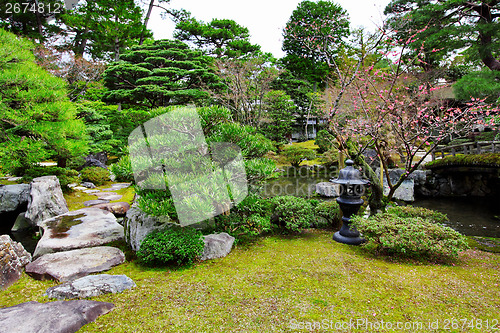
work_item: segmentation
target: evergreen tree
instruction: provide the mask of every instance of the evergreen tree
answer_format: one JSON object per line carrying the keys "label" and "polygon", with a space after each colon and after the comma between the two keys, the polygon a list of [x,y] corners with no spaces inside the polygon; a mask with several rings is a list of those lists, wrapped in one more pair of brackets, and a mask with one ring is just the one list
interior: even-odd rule
{"label": "evergreen tree", "polygon": [[222,19],[214,19],[209,23],[205,23],[192,18],[188,18],[178,22],[176,26],[176,31],[174,31],[174,37],[179,40],[191,43],[198,47],[207,51],[210,55],[218,57],[227,56],[235,58],[244,55],[254,53],[260,50],[260,46],[251,44],[249,40],[249,32],[247,28],[237,24],[234,20]]}
{"label": "evergreen tree", "polygon": [[148,37],[152,35],[145,27],[142,20],[142,9],[132,0],[115,1],[107,0],[84,1],[74,9],[61,17],[67,28],[67,32],[68,38],[65,45],[77,55],[89,54],[95,58],[110,58],[113,60],[118,60],[120,54],[127,48],[138,43],[141,38]]}
{"label": "evergreen tree", "polygon": [[186,44],[179,41],[165,40],[158,40],[150,44],[145,44],[133,47],[120,56],[120,61],[112,63],[104,73],[104,83],[109,90],[104,96],[103,100],[107,102],[127,104],[133,106],[144,106],[150,108],[172,105],[183,105],[191,103],[201,103],[208,95],[203,88],[217,85],[218,77],[209,70],[210,57],[203,55],[201,51],[191,50]]}
{"label": "evergreen tree", "polygon": [[56,159],[59,166],[64,167],[68,158],[85,154],[87,150],[86,131],[84,123],[76,118],[76,107],[67,98],[66,84],[63,80],[52,75],[36,65],[34,56],[31,51],[33,45],[27,41],[19,39],[14,35],[0,29],[0,97],[0,162],[2,166],[2,171],[20,175],[35,164],[49,158]]}

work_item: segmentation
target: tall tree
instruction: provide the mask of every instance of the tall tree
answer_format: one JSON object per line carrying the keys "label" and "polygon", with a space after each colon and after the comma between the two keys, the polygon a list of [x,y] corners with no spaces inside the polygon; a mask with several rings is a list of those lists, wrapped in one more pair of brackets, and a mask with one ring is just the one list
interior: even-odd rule
{"label": "tall tree", "polygon": [[215,61],[216,72],[221,79],[224,86],[222,89],[207,89],[216,101],[231,110],[233,119],[244,124],[258,127],[263,113],[264,98],[265,94],[271,90],[271,84],[279,74],[279,69],[274,66],[275,60],[268,54],[261,54],[261,55],[243,59],[222,58]]}
{"label": "tall tree", "polygon": [[294,118],[293,114],[296,108],[290,97],[284,91],[272,90],[267,93],[264,97],[265,109],[265,116],[264,123],[262,126],[262,131],[265,136],[274,141],[281,143],[289,143],[292,136],[292,126]]}
{"label": "tall tree", "polygon": [[343,50],[345,43],[345,39],[349,34],[349,22],[347,13],[342,7],[329,1],[325,1],[321,0],[317,2],[306,0],[301,2],[293,12],[284,30],[283,35],[284,39],[282,48],[287,54],[283,60],[286,67],[298,77],[309,80],[310,82],[324,84],[326,77],[333,69],[336,65],[337,55]]}
{"label": "tall tree", "polygon": [[123,53],[120,57],[120,61],[110,64],[104,75],[104,83],[109,90],[104,97],[104,101],[152,108],[161,106],[178,105],[193,103],[200,103],[209,96],[202,88],[217,85],[218,77],[208,68],[212,58],[203,55],[201,51],[191,50],[184,42],[168,40],[158,40],[150,44],[144,44],[140,46],[135,46]]}
{"label": "tall tree", "polygon": [[132,0],[126,0],[117,2],[109,0],[84,1],[74,9],[62,16],[62,20],[68,28],[68,36],[67,47],[71,49],[75,54],[80,55],[87,53],[93,57],[98,59],[109,58],[113,60],[118,60],[120,53],[130,46],[138,43],[141,37],[146,37],[151,36],[151,33],[145,29],[142,19],[142,9]]}
{"label": "tall tree", "polygon": [[174,32],[174,38],[193,44],[197,47],[205,50],[211,55],[219,58],[223,56],[236,57],[247,54],[256,52],[260,50],[260,46],[251,44],[249,40],[249,32],[247,28],[237,24],[234,20],[222,19],[213,19],[209,24],[195,19],[189,16],[189,18],[179,21]]}
{"label": "tall tree", "polygon": [[494,0],[451,1],[446,0],[393,0],[386,8],[384,13],[389,16],[389,21],[392,26],[399,28],[398,33],[406,41],[410,35],[415,35],[410,43],[416,51],[424,50],[423,56],[421,60],[423,66],[437,66],[439,61],[464,48],[474,52],[481,61],[491,70],[500,71],[499,49],[500,43],[500,30],[499,26],[500,8],[500,1]]}
{"label": "tall tree", "polygon": [[58,166],[64,167],[68,158],[85,154],[87,149],[85,124],[76,118],[76,107],[68,100],[65,81],[56,77],[36,65],[34,56],[31,51],[34,45],[24,40],[19,40],[12,34],[0,29],[0,84],[1,88],[0,93],[0,163],[5,171],[21,175],[27,169],[48,158],[52,158],[58,160]]}
{"label": "tall tree", "polygon": [[22,1],[2,1],[0,4],[0,27],[17,35],[23,36],[43,42],[47,39],[61,32],[58,20],[65,11],[65,6],[63,0],[24,0]]}

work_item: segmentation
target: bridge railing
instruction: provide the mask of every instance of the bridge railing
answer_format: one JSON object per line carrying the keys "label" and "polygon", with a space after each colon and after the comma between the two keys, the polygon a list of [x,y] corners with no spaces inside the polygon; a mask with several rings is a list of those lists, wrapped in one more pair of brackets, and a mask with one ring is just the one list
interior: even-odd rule
{"label": "bridge railing", "polygon": [[465,143],[449,146],[439,147],[432,152],[432,160],[435,160],[437,158],[443,158],[449,156],[454,156],[457,154],[466,154],[464,155],[473,154],[478,154],[491,152],[496,154],[496,152],[500,153],[500,141],[478,141],[476,142]]}

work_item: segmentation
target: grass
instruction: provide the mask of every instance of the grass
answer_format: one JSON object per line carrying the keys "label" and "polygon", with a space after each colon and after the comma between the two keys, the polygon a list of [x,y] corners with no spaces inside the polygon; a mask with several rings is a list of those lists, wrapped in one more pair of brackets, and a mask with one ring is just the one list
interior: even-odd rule
{"label": "grass", "polygon": [[[83,202],[90,200],[94,200],[98,199],[95,195],[91,194],[84,193],[83,191],[76,190],[64,194],[64,197],[68,205],[69,210],[72,211],[80,209],[85,207]],[[112,191],[122,196],[122,198],[118,200],[110,201],[111,202],[127,202],[132,205],[135,194],[135,192],[132,186],[116,191]],[[94,189],[98,190],[102,190],[108,188],[110,188],[113,182],[107,182],[103,185],[99,186]]]}
{"label": "grass", "polygon": [[300,142],[296,142],[292,143],[292,145],[304,148],[315,150],[319,149],[319,145],[318,147],[315,143],[315,140],[307,140],[309,141]]}
{"label": "grass", "polygon": [[[109,294],[91,299],[115,304],[115,310],[82,328],[81,332],[275,332],[289,331],[292,320],[300,322],[320,322],[324,320],[335,322],[363,319],[373,322],[422,322],[426,325],[431,321],[458,318],[490,320],[499,319],[500,305],[500,255],[474,250],[463,252],[457,261],[448,265],[395,260],[369,255],[360,248],[336,243],[331,238],[331,232],[308,230],[297,236],[269,236],[261,238],[252,244],[238,244],[226,258],[198,263],[186,269],[155,269],[142,267],[132,260],[110,270],[109,274],[124,274],[136,281],[137,287],[119,294]],[[0,306],[10,306],[32,300],[43,302],[48,300],[41,295],[55,282],[32,280],[23,274],[22,279],[5,291],[0,291]],[[466,331],[485,332],[485,328],[453,331]],[[361,328],[353,331],[363,332],[368,330]]]}

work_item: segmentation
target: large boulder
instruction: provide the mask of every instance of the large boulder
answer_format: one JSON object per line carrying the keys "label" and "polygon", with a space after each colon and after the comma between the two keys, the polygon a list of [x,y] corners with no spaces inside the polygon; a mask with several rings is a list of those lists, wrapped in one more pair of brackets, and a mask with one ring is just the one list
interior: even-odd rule
{"label": "large boulder", "polygon": [[143,240],[148,234],[155,230],[162,229],[169,225],[173,224],[171,219],[168,216],[158,217],[148,215],[141,210],[136,205],[132,205],[132,207],[128,210],[124,219],[125,239],[134,251],[138,251]]}
{"label": "large boulder", "polygon": [[24,266],[31,262],[31,254],[27,252],[21,244],[12,240],[8,235],[0,235],[0,289],[6,288],[16,282],[20,277]]}
{"label": "large boulder", "polygon": [[221,258],[227,256],[230,252],[232,248],[235,238],[226,233],[221,233],[217,234],[212,234],[204,236],[204,244],[205,242],[204,250],[200,257],[200,260],[209,260],[217,258]]}
{"label": "large boulder", "polygon": [[84,208],[79,210],[66,213],[44,221],[40,224],[44,231],[42,237],[38,243],[33,256],[36,258],[44,254],[103,245],[113,241],[122,240],[124,236],[123,228],[117,221],[115,216],[111,213],[102,209],[92,208]]}
{"label": "large boulder", "polygon": [[123,252],[117,248],[106,246],[102,246],[55,253],[44,255],[25,266],[25,270],[27,274],[38,280],[46,280],[50,279],[63,282],[68,281],[91,274],[108,270],[112,267],[120,264],[125,261],[125,256]]}
{"label": "large boulder", "polygon": [[317,192],[320,196],[329,197],[338,197],[339,195],[339,188],[338,190],[339,185],[334,184],[330,182],[321,182],[316,184],[316,194]]}
{"label": "large boulder", "polygon": [[85,162],[82,168],[89,167],[98,167],[102,168],[107,169],[106,163],[107,161],[107,157],[106,153],[102,152],[101,152],[94,155],[91,154],[86,157],[85,158]]}
{"label": "large boulder", "polygon": [[92,208],[96,208],[105,210],[110,212],[116,216],[125,216],[127,212],[130,208],[130,205],[126,202],[115,202],[113,203],[103,203],[92,206]]}
{"label": "large boulder", "polygon": [[60,285],[48,288],[46,293],[49,298],[54,298],[59,300],[79,298],[85,298],[98,296],[103,294],[114,293],[120,293],[125,290],[130,289],[136,286],[132,279],[124,275],[116,275],[100,274],[98,275],[91,275],[80,278],[73,281],[67,282]]}
{"label": "large boulder", "polygon": [[44,303],[40,303],[32,301],[0,309],[0,331],[12,333],[63,333],[76,332],[83,326],[95,320],[100,316],[110,312],[115,306],[111,303],[101,302],[86,300],[75,300],[71,301],[59,301]]}
{"label": "large boulder", "polygon": [[30,194],[30,184],[19,184],[17,185],[0,185],[0,214],[6,212],[11,212],[27,206],[29,200]]}
{"label": "large boulder", "polygon": [[25,217],[35,225],[39,226],[40,223],[45,220],[68,212],[68,207],[63,195],[58,178],[55,176],[44,176],[33,179],[31,186],[30,198],[27,211]]}
{"label": "large boulder", "polygon": [[[408,179],[404,181],[403,181],[401,185],[398,187],[394,193],[393,198],[399,200],[401,200],[407,202],[413,202],[414,200],[414,180],[412,179]],[[390,190],[389,186],[384,181],[384,187],[383,191],[384,195],[388,195],[388,194]]]}

